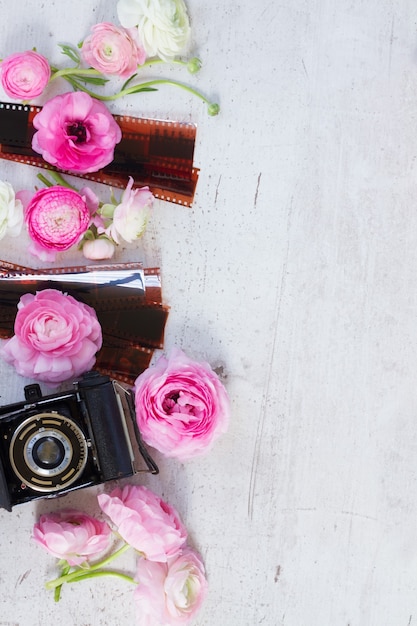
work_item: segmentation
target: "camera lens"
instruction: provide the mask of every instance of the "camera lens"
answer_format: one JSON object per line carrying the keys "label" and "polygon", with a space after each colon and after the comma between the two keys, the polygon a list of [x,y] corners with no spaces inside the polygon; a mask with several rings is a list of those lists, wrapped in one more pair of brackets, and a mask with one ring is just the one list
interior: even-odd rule
{"label": "camera lens", "polygon": [[88,447],[87,442],[81,429],[72,419],[56,412],[34,414],[21,423],[14,433],[10,443],[9,454],[11,465],[17,477],[27,486],[36,491],[45,492],[53,492],[63,490],[76,481],[81,475],[86,465],[88,456]]}
{"label": "camera lens", "polygon": [[36,464],[40,467],[46,469],[54,468],[60,465],[65,456],[65,447],[58,439],[52,436],[46,436],[48,437],[43,437],[38,440],[33,447],[32,452],[32,456]]}

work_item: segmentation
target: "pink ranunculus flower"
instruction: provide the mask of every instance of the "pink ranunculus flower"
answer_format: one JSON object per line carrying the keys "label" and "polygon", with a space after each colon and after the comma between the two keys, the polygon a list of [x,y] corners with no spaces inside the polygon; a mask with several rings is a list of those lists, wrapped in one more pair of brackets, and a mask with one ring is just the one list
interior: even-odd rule
{"label": "pink ranunculus flower", "polygon": [[79,242],[89,225],[91,217],[85,198],[76,191],[59,185],[38,190],[29,202],[25,210],[25,220],[30,237],[36,246],[31,249],[37,255],[44,250],[54,253],[64,251]]}
{"label": "pink ranunculus flower", "polygon": [[122,489],[117,488],[109,494],[102,494],[98,496],[98,501],[101,508],[117,527],[117,531],[124,540],[141,553],[149,560],[163,562],[179,553],[187,538],[187,532],[176,510],[144,486],[127,485]]}
{"label": "pink ranunculus flower", "polygon": [[187,357],[180,349],[175,348],[168,359],[162,357],[156,364],[143,372],[135,381],[135,400],[138,425],[143,438],[147,443],[166,455],[184,460],[207,451],[218,436],[227,430],[230,410],[227,392],[217,376],[207,363],[196,362]]}
{"label": "pink ranunculus flower", "polygon": [[138,622],[139,626],[154,626],[159,623],[168,626],[179,626],[187,624],[196,616],[207,594],[208,587],[203,564],[200,555],[187,546],[179,556],[169,559],[167,563],[152,562],[145,559],[138,560],[136,579],[139,583],[134,593],[135,603],[137,608]]}
{"label": "pink ranunculus flower", "polygon": [[1,63],[1,82],[4,90],[7,95],[12,98],[25,101],[30,100],[41,95],[49,81],[51,74],[51,69],[47,59],[40,54],[34,51],[27,51],[22,53],[14,53],[5,58]]}
{"label": "pink ranunculus flower", "polygon": [[120,243],[120,238],[129,243],[139,238],[145,231],[154,198],[153,194],[149,191],[149,187],[144,187],[132,190],[133,180],[130,176],[128,184],[121,197],[121,201],[115,208],[111,225],[106,232],[116,243]]}
{"label": "pink ranunculus flower", "polygon": [[106,523],[77,510],[70,509],[42,515],[39,520],[33,527],[33,539],[51,554],[60,559],[64,559],[72,566],[80,565],[95,557],[109,547],[112,536],[112,531]]}
{"label": "pink ranunculus flower", "polygon": [[102,332],[94,309],[70,296],[54,289],[46,289],[33,294],[24,294],[20,299],[14,326],[14,336],[7,340],[0,349],[0,354],[8,364],[12,364],[20,375],[47,383],[51,386],[55,386],[64,381],[74,378],[91,369],[95,363],[96,355],[102,344]]}
{"label": "pink ranunculus flower", "polygon": [[94,99],[85,92],[72,92],[60,95],[49,100],[34,118],[33,125],[37,131],[32,138],[32,147],[34,151],[42,155],[45,161],[64,170],[80,173],[95,172],[104,167],[113,160],[115,146],[121,139],[121,129],[103,103]]}
{"label": "pink ranunculus flower", "polygon": [[130,35],[129,30],[118,27],[108,22],[104,22],[94,25],[91,30],[91,34],[84,40],[81,50],[81,53],[85,62],[98,71],[105,75],[117,75],[123,78],[130,78],[136,71],[138,65],[142,65],[146,59],[146,53],[144,49],[138,45]]}

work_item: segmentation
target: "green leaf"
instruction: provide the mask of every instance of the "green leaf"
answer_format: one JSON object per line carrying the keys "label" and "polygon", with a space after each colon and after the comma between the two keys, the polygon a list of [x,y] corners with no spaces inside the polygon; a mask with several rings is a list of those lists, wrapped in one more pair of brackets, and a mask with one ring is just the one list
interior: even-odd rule
{"label": "green leaf", "polygon": [[122,92],[129,84],[137,75],[137,73],[135,73],[128,79],[126,81],[123,85],[121,89]]}
{"label": "green leaf", "polygon": [[80,56],[77,51],[73,46],[65,44],[58,44],[61,49],[62,54],[63,54],[67,56],[74,62],[78,65],[79,63],[80,65]]}
{"label": "green leaf", "polygon": [[83,240],[93,240],[96,238],[94,234],[91,229],[89,229],[84,233]]}
{"label": "green leaf", "polygon": [[142,87],[139,85],[135,88],[129,88],[131,89],[130,93],[149,92],[159,91],[158,90],[158,89],[150,87]]}
{"label": "green leaf", "polygon": [[114,194],[113,188],[111,186],[110,191],[110,196],[111,204],[114,204],[112,205],[117,206],[119,203]]}
{"label": "green leaf", "polygon": [[78,80],[84,82],[88,84],[92,84],[102,86],[103,86],[110,80],[103,77],[99,77],[79,75],[72,75]]}
{"label": "green leaf", "polygon": [[67,76],[63,75],[62,78],[66,80],[73,88],[76,91],[85,91],[85,90],[82,85],[81,85],[75,80],[70,76]]}

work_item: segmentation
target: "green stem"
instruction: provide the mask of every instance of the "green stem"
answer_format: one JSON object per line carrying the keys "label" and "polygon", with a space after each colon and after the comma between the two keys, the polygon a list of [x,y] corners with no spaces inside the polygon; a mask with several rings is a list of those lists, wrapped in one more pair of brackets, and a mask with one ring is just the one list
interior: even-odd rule
{"label": "green stem", "polygon": [[95,76],[100,78],[103,76],[99,71],[92,68],[85,69],[81,68],[62,68],[64,69],[54,71],[50,79],[50,82],[56,79],[56,78],[70,76],[74,75],[79,76]]}
{"label": "green stem", "polygon": [[90,574],[101,568],[106,566],[114,560],[126,552],[130,548],[129,544],[124,544],[120,549],[103,559],[103,560],[92,565],[87,569],[78,568],[74,571],[47,582],[44,586],[48,589],[54,589],[66,583],[72,582],[80,578],[80,579],[86,574]]}
{"label": "green stem", "polygon": [[61,596],[62,586],[62,584],[54,589],[54,600],[55,602],[59,602]]}
{"label": "green stem", "polygon": [[[166,84],[176,86],[199,98],[208,105],[211,104],[210,100],[204,96],[201,92],[183,83],[174,80],[168,79],[156,79],[154,80],[148,81],[140,84],[140,88],[148,88],[160,84]],[[127,95],[129,93],[134,93],[134,87],[132,87],[125,90],[126,94],[122,92],[114,96],[119,97],[122,95]],[[130,92],[129,89],[133,91]]]}
{"label": "green stem", "polygon": [[46,187],[50,187],[54,184],[51,181],[46,178],[43,174],[39,173],[37,176],[37,177]]}
{"label": "green stem", "polygon": [[[54,599],[57,603],[60,599],[62,589],[62,585],[58,585],[54,590]],[[70,567],[66,561],[64,561],[65,565],[63,567],[61,572],[61,576],[68,574],[70,570]]]}
{"label": "green stem", "polygon": [[[102,77],[102,73],[94,68],[82,68],[77,67],[73,68],[66,68],[60,69],[53,68],[53,73],[49,81],[55,80],[56,78],[74,75],[79,76],[91,76]],[[178,59],[174,59],[170,61],[166,61],[162,59],[158,58],[152,58],[145,61],[142,65],[138,65],[138,69],[142,69],[150,66],[156,64],[174,64],[182,66],[187,66],[189,61],[183,61]]]}
{"label": "green stem", "polygon": [[[209,105],[211,104],[210,100],[203,95],[202,93],[191,87],[178,81],[167,79],[155,79],[138,84],[125,89],[111,95],[100,95],[93,92],[87,88],[82,87],[83,90],[91,96],[97,99],[105,101],[111,101],[132,94],[137,93],[157,85],[167,84],[168,85],[176,86],[186,91],[199,98],[204,102]],[[70,78],[68,82],[72,82]]]}
{"label": "green stem", "polygon": [[168,64],[166,65],[174,64],[183,66],[187,66],[188,62],[177,59],[173,59],[169,61],[166,61],[162,59],[156,57],[146,60],[142,65],[138,65],[138,69],[141,69],[156,64]]}
{"label": "green stem", "polygon": [[[92,69],[87,69],[69,68],[56,71],[52,76],[51,80],[59,76],[66,80],[71,84],[74,89],[83,91],[95,99],[103,101],[112,101],[122,97],[137,93],[144,91],[152,91],[154,86],[161,85],[169,85],[177,87],[195,96],[203,101],[208,107],[208,111],[209,115],[217,115],[220,109],[218,105],[212,102],[200,92],[194,88],[175,80],[167,79],[156,79],[147,81],[125,88],[114,94],[110,95],[101,95],[94,92],[78,82],[77,78],[83,75],[88,76],[101,76],[99,71]],[[157,59],[155,62],[163,62]],[[176,62],[183,64],[181,60]]]}
{"label": "green stem", "polygon": [[[71,185],[57,172],[51,170],[49,173],[54,180],[56,184],[73,190],[78,191],[75,187]],[[51,187],[54,183],[50,181],[40,172],[37,177],[46,187]]]}
{"label": "green stem", "polygon": [[60,185],[76,191],[77,191],[77,188],[69,184],[59,173],[52,170],[50,172],[50,176],[54,179],[56,183]]}
{"label": "green stem", "polygon": [[114,570],[96,570],[91,572],[88,571],[83,574],[80,574],[79,576],[68,581],[69,583],[78,582],[86,579],[99,577],[106,576],[113,576],[125,581],[135,584],[137,584],[133,577]]}

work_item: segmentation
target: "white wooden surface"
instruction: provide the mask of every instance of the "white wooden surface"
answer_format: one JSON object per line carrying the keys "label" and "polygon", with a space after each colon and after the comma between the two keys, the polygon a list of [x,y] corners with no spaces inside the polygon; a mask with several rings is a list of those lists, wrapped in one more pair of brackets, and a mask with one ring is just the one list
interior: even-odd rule
{"label": "white wooden surface", "polygon": [[[417,10],[412,0],[294,0],[290,2],[188,0],[196,51],[205,64],[195,84],[222,104],[219,118],[208,118],[200,102],[169,88],[114,103],[111,111],[198,122],[197,165],[202,169],[192,210],[158,201],[143,244],[119,252],[117,259],[139,259],[161,265],[166,303],[172,306],[166,334],[167,350],[174,344],[222,369],[234,410],[229,431],[207,457],[184,464],[159,458],[161,474],[145,482],[178,508],[207,566],[211,592],[195,626],[413,626],[417,621]],[[94,488],[54,502],[22,506],[0,514],[0,625],[130,626],[135,621],[130,589],[114,580],[102,580],[66,588],[58,605],[43,588],[43,582],[54,575],[54,561],[30,541],[31,527],[41,511],[72,505],[96,512]],[[57,41],[77,42],[96,21],[116,20],[115,0],[0,1],[0,56],[35,46],[58,64]],[[1,364],[1,403],[20,400],[25,381]],[[18,187],[34,185],[36,170],[0,162],[1,176]],[[30,264],[25,238],[0,244],[0,258]],[[152,70],[149,74],[189,80],[182,70]]]}

